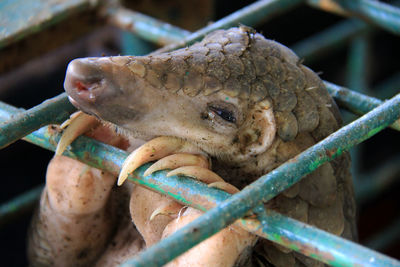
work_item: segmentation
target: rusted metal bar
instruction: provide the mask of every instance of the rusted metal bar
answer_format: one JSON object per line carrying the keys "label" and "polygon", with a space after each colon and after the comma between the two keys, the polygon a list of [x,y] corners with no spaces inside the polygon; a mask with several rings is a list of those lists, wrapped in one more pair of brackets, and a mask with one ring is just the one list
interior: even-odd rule
{"label": "rusted metal bar", "polygon": [[66,93],[63,93],[58,96],[47,100],[31,109],[13,116],[8,120],[0,123],[0,149],[1,149],[18,140],[41,127],[50,124],[59,124],[68,119],[71,113],[77,109],[68,101]]}

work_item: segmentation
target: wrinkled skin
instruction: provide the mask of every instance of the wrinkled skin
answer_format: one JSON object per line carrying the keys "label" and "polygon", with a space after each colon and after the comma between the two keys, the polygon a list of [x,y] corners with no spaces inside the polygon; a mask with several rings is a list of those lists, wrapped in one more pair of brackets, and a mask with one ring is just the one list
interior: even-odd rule
{"label": "wrinkled skin", "polygon": [[[76,59],[69,64],[65,83],[65,87],[72,103],[84,112],[95,116],[115,129],[132,143],[134,139],[148,141],[158,136],[177,137],[198,148],[212,159],[212,170],[239,189],[243,187],[324,138],[339,128],[341,122],[337,108],[318,76],[301,64],[297,56],[287,48],[245,28],[233,28],[227,31],[219,30],[205,37],[203,41],[190,47],[167,53],[141,57],[115,57]],[[300,182],[264,205],[296,219],[349,239],[356,239],[355,216],[355,207],[351,177],[349,170],[350,158],[345,154],[339,158],[323,165]],[[269,263],[275,266],[320,266],[318,262],[265,240],[259,240],[253,250],[251,259],[245,264]],[[46,210],[42,202],[39,218]],[[32,251],[37,251],[35,244],[30,247]],[[108,224],[107,220],[100,220],[104,224]],[[103,252],[108,241],[104,241]]]}

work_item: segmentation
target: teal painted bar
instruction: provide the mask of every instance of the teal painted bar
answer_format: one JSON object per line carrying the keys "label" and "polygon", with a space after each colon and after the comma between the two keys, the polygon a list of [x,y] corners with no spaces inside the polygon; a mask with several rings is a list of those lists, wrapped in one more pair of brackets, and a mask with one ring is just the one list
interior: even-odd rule
{"label": "teal painted bar", "polygon": [[347,87],[352,89],[354,91],[359,92],[367,95],[369,91],[368,86],[368,77],[369,55],[369,37],[365,34],[361,34],[354,37],[351,42],[350,45],[347,60]]}
{"label": "teal painted bar", "polygon": [[325,55],[334,51],[344,46],[355,36],[361,33],[369,33],[373,31],[373,28],[368,26],[367,24],[359,20],[355,19],[349,19],[338,23],[325,30],[318,33],[312,36],[300,41],[292,46],[291,49],[301,58],[305,59],[306,64],[322,58]]}
{"label": "teal painted bar", "polygon": [[384,3],[380,1],[370,0],[327,0],[306,0],[312,6],[326,10],[335,13],[343,15],[353,15],[358,17],[368,22],[375,24],[388,31],[395,34],[400,34],[400,9],[391,5]]}
{"label": "teal painted bar", "polygon": [[[365,94],[369,94],[368,82],[369,54],[369,36],[365,33],[354,36],[349,45],[347,59],[346,81],[348,88],[352,88],[352,90],[361,93]],[[350,150],[351,160],[352,158],[351,170],[353,177],[354,187],[358,187],[361,182],[360,180],[361,172],[361,155],[362,145],[354,147]],[[354,120],[354,114],[347,113],[343,113],[343,119],[345,122]]]}
{"label": "teal painted bar", "polygon": [[[325,86],[331,95],[341,107],[343,107],[356,114],[362,115],[378,106],[385,102],[376,98],[367,96],[363,94],[353,91],[341,86],[336,85],[330,82],[324,81]],[[396,120],[390,127],[393,129],[400,131],[400,120]]]}
{"label": "teal painted bar", "polygon": [[289,10],[301,4],[305,0],[261,0],[245,7],[203,28],[187,36],[176,43],[164,47],[156,51],[157,53],[171,51],[191,44],[203,38],[207,34],[218,29],[226,29],[232,27],[236,27],[240,24],[251,26],[271,18]]}
{"label": "teal painted bar", "polygon": [[43,29],[61,21],[76,13],[92,8],[97,1],[87,0],[70,0],[66,1],[52,0],[2,0],[0,3],[0,49],[24,38],[29,35],[42,31]]}
{"label": "teal painted bar", "polygon": [[7,224],[10,224],[20,216],[30,211],[32,211],[35,205],[39,199],[41,192],[43,188],[43,185],[30,189],[30,190],[14,198],[7,202],[0,205],[0,228]]}
{"label": "teal painted bar", "polygon": [[345,9],[348,10],[366,20],[366,21],[370,21],[375,24],[386,30],[391,32],[395,34],[400,34],[400,9],[391,5],[379,1],[367,0],[354,0],[350,1],[346,0],[335,0],[339,5]]}
{"label": "teal painted bar", "polygon": [[50,124],[60,124],[69,118],[70,114],[76,110],[68,100],[66,93],[63,93],[58,96],[47,100],[31,109],[15,115],[7,121],[0,123],[0,149],[1,149],[18,140],[41,127]]}
{"label": "teal painted bar", "polygon": [[106,11],[106,17],[109,23],[113,25],[136,34],[137,36],[142,38],[145,40],[161,45],[165,45],[173,43],[178,42],[190,34],[190,32],[172,25],[140,13],[121,7],[109,7]]}
{"label": "teal painted bar", "polygon": [[[208,231],[217,231],[245,214],[250,209],[262,201],[266,201],[294,183],[304,174],[310,172],[329,159],[328,155],[334,157],[350,147],[381,130],[400,114],[398,107],[400,103],[400,95],[391,100],[355,122],[343,128],[323,141],[272,172],[264,176],[241,192],[222,202],[230,196],[226,193],[212,188],[193,180],[176,177],[165,177],[166,172],[156,172],[153,176],[142,177],[143,173],[149,164],[141,167],[129,179],[158,192],[169,195],[184,204],[193,206],[202,210],[207,210],[217,204],[221,205],[202,216],[203,228],[196,228],[203,234],[190,237],[181,236],[180,240],[175,237],[173,241],[179,244],[179,251],[164,240],[143,254],[146,256],[159,246],[165,250],[156,250],[158,257],[148,261],[145,257],[143,266],[159,266],[187,248],[188,242],[192,245],[212,234]],[[279,228],[267,227],[258,230],[257,234],[284,245],[296,249],[293,244],[297,244],[299,250],[307,248],[315,252],[311,256],[337,266],[345,263],[346,265],[359,262],[367,263],[373,258],[375,264],[387,264],[383,266],[395,266],[399,262],[380,254],[369,250],[351,242],[342,240],[322,231],[309,228],[301,223],[277,214],[269,212],[267,225],[275,225]],[[127,154],[123,151],[90,139],[86,137],[79,137],[71,146],[72,150],[67,150],[64,154],[78,159],[92,166],[104,169],[112,173],[117,174]],[[50,127],[44,127],[25,138],[27,140],[43,147],[54,151],[60,135],[57,131]],[[7,104],[1,104],[0,118],[6,119],[19,110]],[[328,252],[335,257],[333,263],[331,257],[326,256]],[[210,221],[215,222],[210,230]],[[284,242],[285,238],[295,242]],[[198,203],[198,199],[208,200]],[[327,154],[325,149],[333,152]],[[162,263],[153,261],[161,259]],[[297,166],[300,170],[293,169]],[[336,244],[332,248],[330,244]]]}

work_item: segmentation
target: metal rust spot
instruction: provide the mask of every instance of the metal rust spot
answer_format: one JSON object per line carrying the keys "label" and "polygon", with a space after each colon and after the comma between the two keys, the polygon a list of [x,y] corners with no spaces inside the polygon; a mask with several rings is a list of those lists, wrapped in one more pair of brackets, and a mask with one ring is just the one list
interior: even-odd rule
{"label": "metal rust spot", "polygon": [[331,149],[333,150],[326,149],[325,152],[328,157],[331,158],[337,153],[337,149]]}

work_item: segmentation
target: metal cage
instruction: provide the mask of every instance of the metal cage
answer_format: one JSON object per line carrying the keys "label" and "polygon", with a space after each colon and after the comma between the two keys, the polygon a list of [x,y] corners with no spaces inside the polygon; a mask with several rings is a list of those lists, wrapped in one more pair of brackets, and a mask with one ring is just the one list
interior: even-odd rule
{"label": "metal cage", "polygon": [[[273,171],[263,176],[240,192],[232,196],[222,191],[217,192],[189,179],[183,181],[165,177],[165,171],[149,177],[142,177],[147,165],[143,166],[129,177],[130,181],[147,187],[201,210],[206,211],[208,207],[214,207],[199,218],[127,262],[122,266],[161,266],[213,234],[239,219],[245,228],[264,238],[313,258],[334,266],[400,266],[400,261],[355,243],[346,240],[264,208],[259,204],[269,200],[295,183],[322,164],[333,159],[349,149],[388,127],[400,131],[400,94],[386,101],[366,95],[361,89],[365,87],[364,71],[367,36],[381,29],[396,35],[400,35],[400,9],[395,7],[398,1],[388,4],[372,0],[261,0],[247,6],[193,33],[114,3],[90,0],[49,1],[31,0],[6,0],[0,4],[0,51],[4,57],[16,43],[23,41],[53,25],[72,17],[89,16],[97,23],[98,17],[110,24],[133,33],[137,37],[164,46],[162,50],[167,51],[186,46],[201,39],[206,34],[216,29],[233,27],[242,24],[251,26],[305,4],[336,14],[351,17],[291,47],[300,57],[309,58],[320,56],[325,52],[350,42],[349,62],[353,66],[349,69],[350,87],[357,90],[350,90],[326,81],[324,83],[339,105],[360,117]],[[4,148],[17,140],[22,139],[54,152],[60,134],[48,124],[61,124],[75,110],[64,93],[26,111],[0,101],[0,147]],[[105,170],[117,171],[126,157],[126,152],[85,137],[79,137],[64,154],[95,167]],[[42,186],[38,186],[0,205],[0,224],[5,225],[13,221],[26,209],[30,209],[39,198]],[[376,179],[356,183],[361,189],[361,198],[366,198],[382,183],[389,184],[394,181],[380,181]],[[396,75],[384,91],[398,92],[400,80]],[[399,236],[400,223],[398,219],[384,234]],[[257,219],[251,222],[241,219],[250,209],[257,215]],[[200,194],[206,202],[198,203],[195,198]],[[26,15],[35,13],[39,14],[33,19]],[[7,63],[3,65],[1,71],[7,70]],[[19,5],[25,5],[24,11],[20,11]],[[38,12],[44,8],[46,12]]]}

